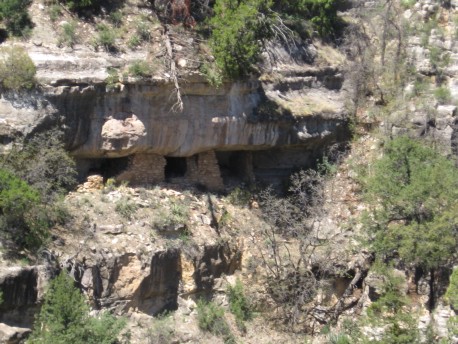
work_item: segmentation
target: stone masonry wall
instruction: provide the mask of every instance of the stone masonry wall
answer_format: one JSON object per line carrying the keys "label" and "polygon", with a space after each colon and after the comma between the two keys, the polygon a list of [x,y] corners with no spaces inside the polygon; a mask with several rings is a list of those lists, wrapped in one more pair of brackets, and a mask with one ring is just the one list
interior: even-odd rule
{"label": "stone masonry wall", "polygon": [[154,154],[136,154],[131,157],[129,163],[127,170],[123,172],[116,177],[116,180],[121,181],[128,181],[132,184],[148,184],[162,182],[165,178],[165,169],[166,161],[163,156]]}
{"label": "stone masonry wall", "polygon": [[205,186],[209,189],[215,191],[222,190],[224,186],[216,156],[214,151],[207,151],[209,152],[200,153],[191,157],[187,158],[187,172],[186,176],[191,182],[198,183]]}

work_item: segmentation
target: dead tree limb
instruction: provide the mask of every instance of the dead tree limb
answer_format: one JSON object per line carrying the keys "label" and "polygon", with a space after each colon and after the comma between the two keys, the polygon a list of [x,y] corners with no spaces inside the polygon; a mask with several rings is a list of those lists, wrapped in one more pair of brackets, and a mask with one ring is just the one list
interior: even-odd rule
{"label": "dead tree limb", "polygon": [[174,60],[173,56],[173,52],[172,45],[168,28],[166,25],[164,30],[165,36],[165,42],[167,59],[169,60],[169,67],[170,77],[174,84],[176,100],[171,109],[174,112],[183,112],[183,104],[180,87],[178,82],[178,78],[175,60]]}

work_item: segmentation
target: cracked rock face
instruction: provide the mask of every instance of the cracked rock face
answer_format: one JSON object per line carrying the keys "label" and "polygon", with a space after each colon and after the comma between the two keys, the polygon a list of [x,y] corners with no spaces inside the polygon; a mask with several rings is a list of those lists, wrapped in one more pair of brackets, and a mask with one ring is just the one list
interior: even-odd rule
{"label": "cracked rock face", "polygon": [[[307,146],[323,140],[324,145],[340,136],[347,136],[346,110],[343,105],[346,97],[343,74],[338,61],[332,67],[329,62],[317,67],[312,60],[318,53],[313,45],[298,50],[296,58],[277,68],[273,62],[269,65],[273,71],[262,80],[254,78],[240,82],[226,82],[218,88],[213,86],[197,71],[182,71],[180,86],[184,110],[178,113],[171,111],[175,102],[175,90],[171,78],[165,73],[146,79],[124,78],[113,87],[106,87],[107,68],[121,68],[144,56],[134,52],[114,57],[104,52],[94,52],[82,47],[74,50],[71,54],[43,45],[36,46],[23,44],[37,67],[37,78],[41,84],[39,89],[18,95],[2,94],[0,101],[0,135],[4,148],[17,136],[25,136],[47,129],[55,124],[64,125],[67,148],[78,158],[116,158],[138,153],[158,154],[167,156],[184,157],[211,150],[258,150],[296,146]],[[272,102],[281,112],[276,114],[273,108],[265,107],[266,102]],[[282,51],[279,56],[283,59],[289,53]]]}
{"label": "cracked rock face", "polygon": [[140,139],[146,136],[146,130],[144,124],[134,115],[123,120],[117,120],[110,116],[108,120],[103,124],[101,133],[102,141],[102,149],[109,151],[128,151],[135,146]]}

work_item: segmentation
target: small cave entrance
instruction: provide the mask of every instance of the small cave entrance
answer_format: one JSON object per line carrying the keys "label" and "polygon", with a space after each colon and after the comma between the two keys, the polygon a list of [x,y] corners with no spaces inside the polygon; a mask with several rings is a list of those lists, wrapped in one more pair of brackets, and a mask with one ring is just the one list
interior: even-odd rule
{"label": "small cave entrance", "polygon": [[187,169],[187,165],[186,158],[182,157],[165,157],[166,161],[165,169],[164,171],[165,175],[165,179],[168,180],[171,178],[178,178],[183,177],[186,175]]}
{"label": "small cave entrance", "polygon": [[103,177],[105,182],[108,178],[113,178],[115,177],[128,168],[129,162],[129,157],[122,157],[120,158],[111,158],[103,159],[100,166],[100,172]]}
{"label": "small cave entrance", "polygon": [[129,157],[123,157],[119,158],[114,158],[92,159],[83,159],[77,160],[78,178],[80,182],[86,181],[87,177],[91,175],[97,174],[102,176],[105,183],[107,179],[115,177],[128,168],[129,162]]}
{"label": "small cave entrance", "polygon": [[254,179],[253,170],[252,155],[252,151],[217,151],[216,155],[221,175],[226,185],[235,184],[242,182],[252,182]]}

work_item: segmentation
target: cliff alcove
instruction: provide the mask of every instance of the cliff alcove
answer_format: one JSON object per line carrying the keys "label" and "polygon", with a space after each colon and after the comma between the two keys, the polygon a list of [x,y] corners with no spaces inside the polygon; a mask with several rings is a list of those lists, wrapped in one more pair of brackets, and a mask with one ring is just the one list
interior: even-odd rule
{"label": "cliff alcove", "polygon": [[[457,1],[413,0],[208,1],[130,0],[108,5],[106,1],[31,0],[26,9],[34,24],[21,40],[4,34],[9,17],[0,20],[0,65],[14,48],[26,53],[37,70],[32,89],[6,90],[0,77],[0,151],[20,157],[20,144],[55,126],[62,131],[66,157],[75,158],[79,185],[56,198],[56,213],[51,213],[54,198],[45,194],[40,212],[27,203],[16,222],[12,222],[0,196],[0,343],[22,343],[32,328],[50,280],[60,268],[72,278],[92,308],[89,317],[96,319],[105,311],[127,319],[125,343],[229,343],[232,338],[203,330],[199,323],[202,300],[221,311],[237,343],[342,343],[378,342],[393,329],[415,333],[410,342],[458,342],[450,328],[458,315],[445,296],[456,259],[456,236],[442,238],[454,249],[438,251],[440,266],[430,269],[415,266],[426,254],[407,259],[398,239],[388,253],[375,246],[377,234],[389,227],[400,226],[393,238],[401,238],[413,218],[397,218],[383,227],[369,221],[384,203],[368,200],[368,181],[380,161],[389,154],[385,149],[397,136],[407,136],[453,159],[458,147]],[[249,36],[251,48],[260,52],[252,62],[238,66],[243,75],[224,75],[220,56]],[[8,253],[17,237],[30,234],[29,220],[50,224],[38,248],[15,248],[15,260]],[[22,161],[19,169],[5,165],[18,176],[18,185],[45,190],[47,179]],[[239,284],[257,317],[241,324],[230,300]],[[229,20],[222,29],[237,29],[237,39],[224,49],[218,49],[218,26],[228,12],[244,20]],[[442,220],[456,227],[456,199],[438,198],[455,206]],[[436,217],[421,210],[437,202],[417,202],[421,222]],[[419,238],[412,246],[425,249],[441,235]],[[261,30],[266,37],[251,37],[251,28],[261,23],[275,31]],[[22,158],[28,161],[47,161],[37,145],[36,156]],[[385,296],[395,297],[395,306],[383,311]],[[424,183],[453,180],[439,173]],[[79,2],[92,5],[79,13],[70,7]],[[331,20],[343,30],[326,35]],[[331,8],[331,12],[314,13],[310,5]],[[40,168],[52,176],[63,176],[62,170]],[[423,233],[419,225],[405,241]],[[219,19],[207,22],[222,8]],[[375,323],[368,320],[371,312],[377,315]],[[381,186],[382,194],[395,188]],[[238,56],[242,61],[251,50]],[[453,227],[443,225],[444,234]],[[231,50],[227,60],[238,53]]]}

